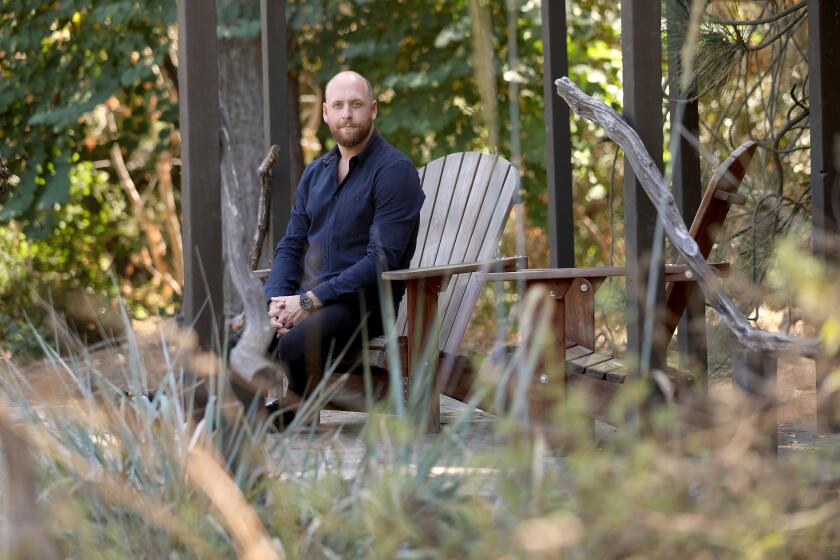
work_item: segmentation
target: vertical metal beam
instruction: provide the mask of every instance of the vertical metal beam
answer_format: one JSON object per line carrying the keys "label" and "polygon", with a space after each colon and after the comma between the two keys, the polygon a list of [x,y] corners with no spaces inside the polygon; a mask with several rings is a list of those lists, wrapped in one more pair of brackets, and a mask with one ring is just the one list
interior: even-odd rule
{"label": "vertical metal beam", "polygon": [[[840,90],[836,85],[836,66],[840,53],[840,4],[835,0],[808,0],[810,111],[811,137],[811,179],[813,230],[813,246],[816,253],[829,261],[838,262],[840,258],[840,186],[838,182],[837,155],[840,151]],[[822,391],[826,372],[832,368],[827,364],[818,364],[818,425],[821,431],[840,431],[840,396],[835,392],[829,396]]]}
{"label": "vertical metal beam", "polygon": [[815,245],[824,256],[829,257],[831,252],[827,250],[838,234],[838,218],[840,214],[840,189],[837,184],[838,174],[834,159],[834,147],[840,147],[840,91],[835,84],[836,64],[840,54],[840,4],[834,0],[808,0],[810,83],[810,109],[813,213]]}
{"label": "vertical metal beam", "polygon": [[286,0],[261,0],[261,23],[262,53],[264,136],[266,154],[273,144],[279,145],[282,154],[272,171],[270,182],[272,198],[268,242],[273,259],[274,247],[283,235],[290,216],[292,204],[292,190],[290,184],[290,153],[287,46]]}
{"label": "vertical metal beam", "polygon": [[544,70],[544,116],[546,131],[549,241],[550,249],[550,264],[554,267],[574,267],[574,231],[572,213],[572,176],[569,108],[556,93],[554,81],[568,74],[568,62],[565,0],[543,0],[541,5]]}
{"label": "vertical metal beam", "polygon": [[208,349],[216,347],[223,315],[222,228],[221,216],[219,111],[216,22],[216,2],[204,0],[180,0],[177,5],[179,48],[179,99],[181,150],[182,230],[184,261],[184,293],[182,312],[185,325],[194,325],[202,345]]}
{"label": "vertical metal beam", "polygon": [[[624,88],[624,117],[637,132],[653,160],[662,170],[663,136],[661,82],[662,76],[661,60],[662,50],[660,27],[661,15],[660,2],[648,0],[621,0],[622,53]],[[653,290],[655,317],[649,364],[653,368],[663,365],[665,360],[665,348],[661,314],[664,309],[664,266],[661,260],[655,263],[651,262],[657,213],[644,192],[631,167],[626,164],[624,173],[625,223],[625,246],[627,266],[627,296],[628,352],[638,357],[643,356],[645,307],[648,293]],[[657,285],[648,287],[648,273],[651,266],[660,267]]]}
{"label": "vertical metal beam", "polygon": [[[671,127],[677,132],[678,146],[671,148],[674,159],[672,165],[673,193],[680,212],[689,227],[699,207],[703,194],[699,151],[697,145],[699,141],[699,109],[697,99],[689,100],[681,85],[681,62],[680,45],[675,37],[685,34],[686,30],[677,29],[674,14],[667,14],[669,90]],[[679,323],[678,346],[682,357],[688,362],[691,370],[700,372],[699,379],[704,388],[708,386],[708,374],[707,330],[704,298],[701,290],[695,290],[689,300],[684,314]],[[668,9],[674,9],[674,3],[667,3]]]}
{"label": "vertical metal beam", "polygon": [[[689,228],[702,200],[702,181],[699,154],[696,143],[699,139],[699,113],[697,101],[687,102],[682,100],[672,105],[672,116],[682,112],[682,128],[684,132],[680,137],[680,143],[673,168],[673,190],[677,205]],[[708,358],[705,298],[701,290],[694,290],[689,300],[684,314],[679,323],[678,345],[681,356],[689,362],[692,370],[700,374],[698,379],[704,387],[708,388]],[[684,134],[691,134],[695,140],[694,144],[687,140]],[[685,105],[682,110],[677,107],[677,103]]]}

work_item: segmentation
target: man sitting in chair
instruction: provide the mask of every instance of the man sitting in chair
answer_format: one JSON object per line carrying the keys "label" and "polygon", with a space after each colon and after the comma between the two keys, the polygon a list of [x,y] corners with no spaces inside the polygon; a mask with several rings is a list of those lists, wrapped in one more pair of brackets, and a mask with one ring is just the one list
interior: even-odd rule
{"label": "man sitting in chair", "polygon": [[[361,344],[359,325],[366,318],[369,338],[383,333],[378,284],[381,271],[408,268],[415,248],[421,208],[424,198],[417,171],[410,159],[379,136],[374,127],[378,107],[369,81],[355,72],[345,71],[334,76],[326,86],[323,118],[336,142],[335,148],[314,161],[304,170],[296,192],[296,199],[285,235],[276,247],[270,275],[264,287],[270,320],[278,335],[271,347],[273,356],[286,366],[289,376],[289,388],[301,397],[308,393],[323,372],[330,354],[334,357],[349,344],[356,347]],[[395,310],[404,291],[404,286],[393,285]]]}

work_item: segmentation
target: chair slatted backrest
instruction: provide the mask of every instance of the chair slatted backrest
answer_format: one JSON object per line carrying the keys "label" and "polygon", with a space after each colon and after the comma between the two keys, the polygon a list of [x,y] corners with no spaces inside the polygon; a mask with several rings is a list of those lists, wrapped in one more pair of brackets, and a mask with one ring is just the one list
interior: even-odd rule
{"label": "chair slatted backrest", "polygon": [[[417,244],[411,263],[411,268],[483,261],[495,257],[501,236],[520,183],[518,170],[509,162],[494,154],[467,152],[450,154],[431,162],[418,171],[426,198],[421,213]],[[445,292],[440,294],[438,311],[441,323],[440,348],[447,353],[457,353],[481,290],[481,284],[473,279],[473,273],[454,276]],[[407,334],[406,305],[404,298],[397,316],[397,334]]]}
{"label": "chair slatted backrest", "polygon": [[[757,147],[756,141],[747,141],[734,150],[731,154],[718,168],[709,183],[691,226],[690,231],[691,236],[698,245],[702,257],[708,260],[715,242],[733,204],[743,205],[746,197],[739,201],[737,194]],[[667,311],[666,326],[669,339],[673,337],[696,285],[692,282],[671,282],[666,287],[665,303]]]}

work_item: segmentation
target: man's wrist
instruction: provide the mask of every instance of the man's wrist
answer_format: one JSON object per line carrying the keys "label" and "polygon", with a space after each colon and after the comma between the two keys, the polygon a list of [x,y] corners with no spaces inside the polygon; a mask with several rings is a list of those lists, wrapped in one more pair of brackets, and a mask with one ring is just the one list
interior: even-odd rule
{"label": "man's wrist", "polygon": [[322,302],[320,300],[316,294],[312,291],[310,290],[305,293],[306,296],[312,301],[313,305],[313,309],[317,309],[323,306]]}

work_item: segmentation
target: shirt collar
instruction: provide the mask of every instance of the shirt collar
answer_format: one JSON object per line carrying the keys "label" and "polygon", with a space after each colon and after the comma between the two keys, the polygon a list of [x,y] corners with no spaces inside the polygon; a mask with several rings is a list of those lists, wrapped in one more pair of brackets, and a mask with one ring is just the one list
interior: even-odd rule
{"label": "shirt collar", "polygon": [[[357,159],[362,162],[369,157],[376,145],[381,139],[375,127],[363,151],[350,159]],[[340,160],[340,154],[338,144],[331,150],[326,155],[323,160],[324,167],[328,167],[334,162]]]}
{"label": "shirt collar", "polygon": [[375,127],[372,133],[365,148],[358,154],[355,157],[361,162],[368,158],[373,151],[376,145],[380,140],[380,138],[377,129],[376,131]]}

